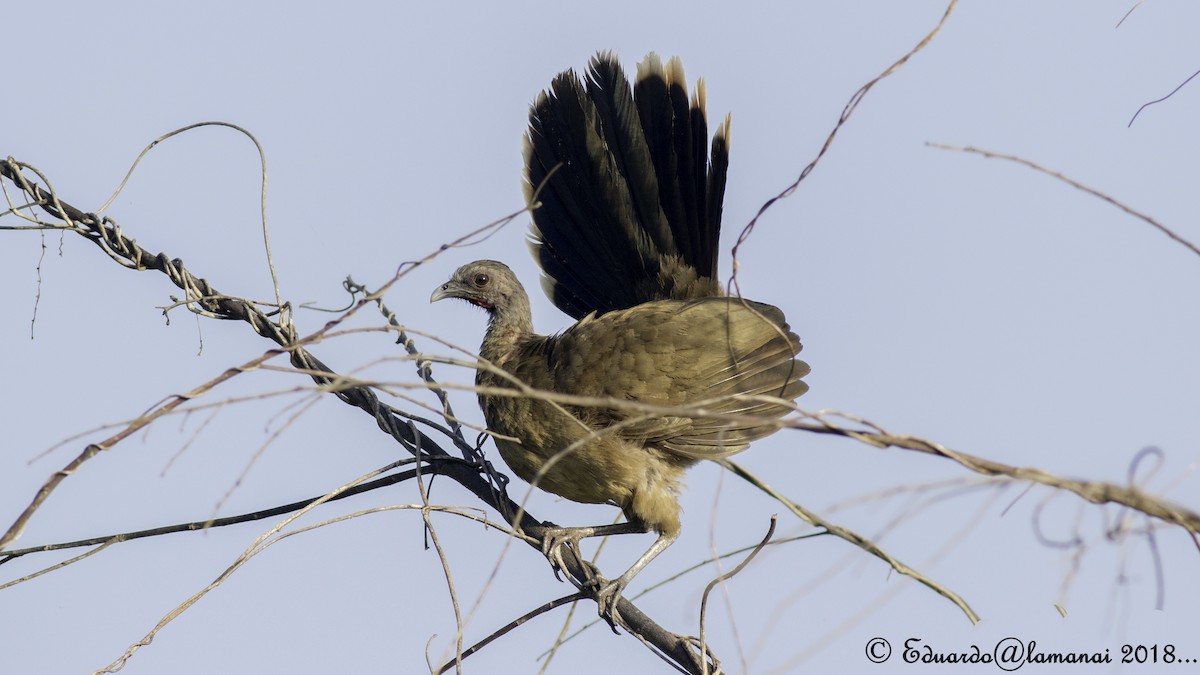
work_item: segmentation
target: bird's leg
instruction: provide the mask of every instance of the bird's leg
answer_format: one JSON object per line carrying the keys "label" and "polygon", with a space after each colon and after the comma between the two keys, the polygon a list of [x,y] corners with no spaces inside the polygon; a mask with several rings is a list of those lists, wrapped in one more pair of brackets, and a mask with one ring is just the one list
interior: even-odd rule
{"label": "bird's leg", "polygon": [[578,554],[578,542],[587,537],[637,533],[643,533],[648,530],[641,524],[629,522],[587,527],[559,527],[548,524],[542,542],[542,552],[550,562],[557,579],[560,570],[565,572],[562,547],[574,547],[578,560],[588,569],[590,576],[587,583],[596,583],[598,575],[595,569]]}
{"label": "bird's leg", "polygon": [[[610,581],[604,580],[595,569],[578,555],[578,542],[587,537],[648,532],[648,527],[636,521],[608,525],[585,527],[567,527],[548,526],[542,541],[542,550],[550,562],[557,578],[560,570],[565,570],[562,550],[563,546],[572,548],[591,576],[582,585],[576,584],[582,589],[586,585],[597,585],[596,596],[600,616],[606,619],[615,631],[620,618],[617,607],[623,591],[634,577],[678,538],[678,534],[668,535],[662,533],[650,548],[627,570],[619,577]],[[568,574],[568,579],[574,579]]]}
{"label": "bird's leg", "polygon": [[617,608],[622,592],[634,577],[657,556],[671,545],[678,538],[678,534],[668,535],[664,533],[660,535],[654,543],[626,572],[616,579],[609,582],[597,591],[597,601],[600,616],[606,619],[616,633],[616,623],[621,621]]}

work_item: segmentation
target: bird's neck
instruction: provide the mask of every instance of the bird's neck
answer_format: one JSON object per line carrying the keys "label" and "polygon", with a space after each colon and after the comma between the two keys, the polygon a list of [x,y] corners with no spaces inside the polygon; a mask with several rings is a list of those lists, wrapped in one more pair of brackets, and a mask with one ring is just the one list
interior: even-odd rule
{"label": "bird's neck", "polygon": [[530,338],[534,337],[532,319],[528,298],[522,293],[518,293],[503,306],[498,306],[489,311],[489,326],[485,334],[480,353],[484,358],[498,365],[508,360],[519,346]]}

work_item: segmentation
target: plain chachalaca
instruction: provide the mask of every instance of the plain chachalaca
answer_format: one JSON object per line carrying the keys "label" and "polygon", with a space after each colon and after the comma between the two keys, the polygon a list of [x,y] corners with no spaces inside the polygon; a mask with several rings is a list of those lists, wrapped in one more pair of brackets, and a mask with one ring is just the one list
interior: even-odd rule
{"label": "plain chachalaca", "polygon": [[[680,507],[676,496],[684,470],[701,459],[725,458],[778,429],[777,419],[792,410],[788,404],[806,391],[807,364],[795,358],[802,347],[778,308],[724,295],[715,273],[728,154],[728,119],[716,130],[706,162],[707,128],[703,80],[690,102],[681,63],[651,54],[640,64],[633,91],[614,56],[603,52],[592,59],[585,81],[570,70],[560,74],[532,105],[525,147],[528,197],[541,203],[533,211],[531,247],[544,273],[543,287],[556,306],[579,321],[557,336],[534,334],[528,296],[509,266],[485,259],[462,266],[430,299],[461,298],[488,311],[489,321],[476,378],[479,401],[503,459],[519,477],[543,489],[577,502],[614,504],[622,509],[628,523],[582,528],[554,528],[542,547],[553,562],[562,560],[560,546],[594,535],[654,531],[659,538],[628,571],[598,590],[600,613],[613,621],[619,595],[632,578],[680,535]],[[495,389],[516,389],[514,379],[535,390],[598,399],[598,405],[562,404],[530,395],[498,395]]]}

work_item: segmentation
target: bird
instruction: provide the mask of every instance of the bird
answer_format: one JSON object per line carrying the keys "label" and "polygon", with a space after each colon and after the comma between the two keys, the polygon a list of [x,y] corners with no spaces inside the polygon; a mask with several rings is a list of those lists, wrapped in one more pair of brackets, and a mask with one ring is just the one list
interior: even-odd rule
{"label": "bird", "polygon": [[542,287],[552,303],[577,322],[554,336],[534,332],[529,297],[512,269],[496,260],[478,260],[462,266],[432,292],[431,300],[462,299],[485,310],[489,317],[476,374],[477,398],[500,455],[517,476],[543,490],[576,502],[615,505],[623,511],[625,522],[589,527],[552,527],[541,544],[557,575],[564,546],[576,547],[587,536],[656,532],[656,541],[629,569],[612,581],[596,579],[598,611],[616,629],[618,601],[632,579],[681,535],[681,509],[678,498],[685,470],[701,460],[726,458],[781,428],[778,419],[794,410],[792,402],[807,391],[808,364],[797,358],[802,344],[777,307],[726,294],[717,276],[718,245],[729,154],[729,116],[716,128],[709,151],[704,80],[690,97],[681,60],[649,54],[639,63],[632,87],[615,54],[601,51],[590,60],[584,77],[569,69],[557,75],[531,106],[524,146],[526,196],[533,207],[529,245],[542,271]]}

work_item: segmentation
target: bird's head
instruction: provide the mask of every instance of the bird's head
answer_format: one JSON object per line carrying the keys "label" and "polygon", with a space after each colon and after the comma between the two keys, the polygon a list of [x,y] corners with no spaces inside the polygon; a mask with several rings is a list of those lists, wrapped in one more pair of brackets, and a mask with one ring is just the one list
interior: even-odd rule
{"label": "bird's head", "polygon": [[490,260],[479,260],[464,265],[456,270],[448,281],[436,288],[430,297],[431,302],[449,298],[463,299],[488,311],[494,320],[502,317],[528,321],[529,309],[529,300],[522,286],[511,269],[501,262]]}

